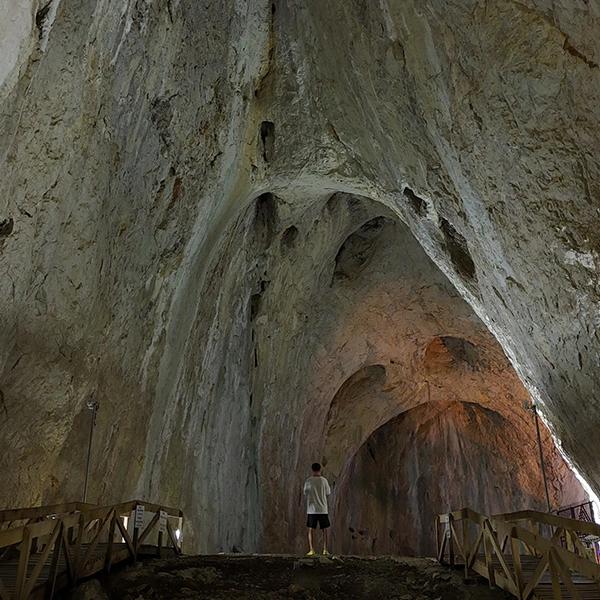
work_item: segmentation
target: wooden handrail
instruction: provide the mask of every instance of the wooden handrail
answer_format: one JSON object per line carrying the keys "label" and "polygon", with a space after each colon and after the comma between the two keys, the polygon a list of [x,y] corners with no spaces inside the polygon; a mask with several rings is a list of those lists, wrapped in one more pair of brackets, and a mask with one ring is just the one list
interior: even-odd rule
{"label": "wooden handrail", "polygon": [[0,510],[0,523],[4,523],[10,521],[16,521],[28,519],[34,519],[55,514],[64,514],[84,509],[87,507],[93,507],[96,505],[77,502],[72,502],[46,506],[10,509],[4,509]]}
{"label": "wooden handrail", "polygon": [[[50,560],[50,572],[47,580],[49,588],[54,589],[58,578],[59,558],[62,551],[65,566],[60,575],[64,580],[73,583],[79,579],[104,570],[108,572],[113,564],[126,560],[136,561],[140,548],[155,547],[156,555],[160,556],[164,540],[177,554],[181,554],[181,541],[173,532],[168,519],[178,519],[178,529],[183,527],[183,514],[181,510],[139,500],[104,506],[98,506],[76,502],[50,506],[4,510],[0,513],[9,523],[9,529],[0,530],[0,548],[15,548],[20,556],[15,566],[15,596],[10,596],[11,600],[25,600],[38,585],[45,564]],[[149,523],[144,523],[142,531],[132,519],[126,528],[124,519],[130,516],[138,506],[144,506],[144,512],[153,515]],[[5,584],[0,579],[0,599],[7,597]],[[23,525],[15,527],[10,526],[15,521],[28,521]],[[150,534],[156,534],[156,541],[149,539]],[[98,555],[99,550],[103,557],[100,561]],[[132,537],[127,529],[133,529]]]}
{"label": "wooden handrail", "polygon": [[531,520],[540,523],[557,527],[562,527],[583,533],[600,537],[600,525],[587,521],[582,521],[566,517],[561,517],[554,514],[537,512],[538,511],[520,511],[513,513],[506,513],[499,515],[494,515],[494,520],[501,519],[508,521]]}
{"label": "wooden handrail", "polygon": [[[490,585],[497,585],[522,600],[529,600],[541,584],[546,569],[551,573],[551,592],[554,598],[561,598],[560,580],[573,597],[578,597],[578,585],[584,585],[580,581],[588,580],[587,585],[597,586],[598,597],[600,598],[600,565],[590,555],[577,536],[581,533],[596,535],[600,528],[597,524],[534,511],[521,511],[488,517],[468,508],[437,516],[438,559],[443,563],[447,556],[450,564],[455,564],[457,558],[464,560],[465,576],[472,570],[489,580]],[[522,566],[526,556],[529,565],[538,562],[533,571],[526,572]],[[549,525],[544,531],[548,537],[544,537],[538,530],[540,524]],[[573,582],[572,573],[578,573],[584,580]],[[474,527],[476,531],[475,538],[471,536]],[[528,523],[535,531],[526,529]],[[440,525],[443,533],[439,534]]]}
{"label": "wooden handrail", "polygon": [[[538,512],[538,511],[527,510],[517,512],[496,514],[489,517],[492,521],[497,522],[503,521],[512,522],[527,520],[556,527],[563,527],[584,534],[600,537],[600,524],[563,517],[558,516],[554,514]],[[447,523],[450,515],[456,521],[461,520],[466,518],[476,522],[482,522],[486,517],[469,508],[465,508],[460,510],[438,515],[439,523]]]}

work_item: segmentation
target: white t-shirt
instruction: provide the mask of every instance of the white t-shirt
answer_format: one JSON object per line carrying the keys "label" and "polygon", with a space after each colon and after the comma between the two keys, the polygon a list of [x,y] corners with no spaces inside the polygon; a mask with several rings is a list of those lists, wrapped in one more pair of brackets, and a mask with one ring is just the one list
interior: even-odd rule
{"label": "white t-shirt", "polygon": [[327,479],[321,476],[311,476],[305,481],[304,488],[304,494],[307,498],[307,514],[328,514],[327,496],[331,494],[331,490]]}

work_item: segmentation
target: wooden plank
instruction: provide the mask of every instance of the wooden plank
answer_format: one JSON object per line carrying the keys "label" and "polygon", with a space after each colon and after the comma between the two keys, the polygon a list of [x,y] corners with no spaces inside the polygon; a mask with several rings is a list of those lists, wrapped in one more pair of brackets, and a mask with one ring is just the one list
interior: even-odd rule
{"label": "wooden plank", "polygon": [[120,503],[120,504],[89,508],[81,511],[84,515],[87,522],[96,519],[102,519],[106,514],[106,513],[114,510],[117,514],[128,513],[134,509],[136,503],[130,502]]}
{"label": "wooden plank", "polygon": [[548,555],[544,555],[540,560],[536,568],[533,573],[529,582],[527,583],[523,592],[523,599],[528,600],[530,596],[534,590],[537,586],[544,573],[548,567],[549,560]]}
{"label": "wooden plank", "polygon": [[456,546],[460,556],[462,556],[466,563],[467,557],[465,551],[454,526],[454,525],[453,521],[450,526],[451,530],[451,534],[456,544]]}
{"label": "wooden plank", "polygon": [[116,516],[116,523],[123,538],[129,550],[131,556],[134,561],[136,560],[136,552],[132,541],[127,530],[121,522],[120,517]]}
{"label": "wooden plank", "polygon": [[504,572],[506,577],[510,580],[514,588],[516,588],[516,585],[513,574],[511,572],[507,564],[502,551],[491,525],[488,520],[486,528],[486,533],[491,543],[492,547],[497,556],[501,566]]}
{"label": "wooden plank", "polygon": [[23,532],[23,539],[20,550],[19,559],[16,576],[16,590],[15,594],[16,598],[22,598],[25,587],[27,571],[31,547],[31,539],[29,531],[26,527]]}
{"label": "wooden plank", "polygon": [[175,536],[171,526],[168,520],[167,521],[167,532],[169,537],[171,541],[171,543],[177,555],[181,554],[181,550],[179,546],[178,541]]}
{"label": "wooden plank", "polygon": [[452,515],[449,516],[448,529],[449,534],[448,538],[449,560],[449,564],[454,567],[455,561],[454,545],[453,528],[453,523],[454,519]]}
{"label": "wooden plank", "polygon": [[575,586],[572,580],[571,575],[558,554],[553,549],[551,552],[551,556],[554,563],[555,569],[557,569],[560,574],[562,580],[565,585],[569,591],[573,600],[582,600],[580,595]]}
{"label": "wooden plank", "polygon": [[578,556],[553,543],[539,535],[529,532],[518,527],[515,527],[515,532],[518,538],[539,551],[547,554],[552,548],[556,551],[568,568],[578,572],[587,577],[596,581],[600,581],[600,565]]}
{"label": "wooden plank", "polygon": [[444,562],[446,543],[447,545],[447,539],[446,530],[444,530],[442,537],[442,541],[438,551],[438,562],[442,563]]}
{"label": "wooden plank", "polygon": [[515,596],[517,596],[517,590],[514,583],[512,579],[508,579],[500,572],[495,572],[495,585]]}
{"label": "wooden plank", "polygon": [[118,504],[103,506],[93,506],[80,509],[86,516],[87,520],[94,518],[101,518],[106,510],[115,510],[118,515],[128,514],[136,509],[134,508],[139,504],[144,506],[147,512],[157,512],[161,510],[174,517],[182,517],[183,513],[181,510],[156,504],[144,502],[137,500],[132,500]]}
{"label": "wooden plank", "polygon": [[554,554],[551,549],[549,552],[549,564],[551,576],[552,584],[552,588],[553,596],[554,600],[562,600],[562,593],[559,578],[559,574],[555,564],[555,558]]}
{"label": "wooden plank", "polygon": [[65,537],[65,529],[61,521],[59,535],[55,543],[47,585],[48,589],[49,587],[48,594],[49,598],[53,599],[59,568],[61,549],[63,548]]}
{"label": "wooden plank", "polygon": [[463,519],[461,523],[462,527],[462,547],[464,562],[465,562],[464,569],[465,573],[464,574],[465,579],[467,579],[469,575],[468,563],[469,559],[470,549],[469,521],[467,519]]}
{"label": "wooden plank", "polygon": [[[92,575],[104,570],[109,570],[112,564],[135,558],[147,537],[151,534],[160,518],[160,509],[168,514],[166,526],[167,541],[176,554],[181,552],[181,547],[176,538],[169,517],[183,521],[182,511],[160,505],[135,500],[106,507],[79,503],[70,503],[25,509],[9,509],[0,513],[11,519],[3,524],[11,529],[0,529],[0,548],[20,545],[19,559],[0,562],[0,577],[5,578],[0,583],[0,600],[13,600],[32,593],[37,597],[44,590],[51,594],[69,582],[74,583],[78,577]],[[121,513],[129,514],[137,504],[144,504],[147,510],[155,510],[155,514],[145,529],[133,541],[121,519]],[[43,550],[39,555],[35,554],[37,561],[32,566],[33,546],[35,541]],[[91,532],[93,540],[86,544],[86,523],[97,529]],[[99,542],[108,523],[110,531],[107,545]],[[117,526],[125,544],[114,542],[114,534]],[[159,540],[159,550],[166,536],[162,533]],[[17,596],[13,598],[12,590],[17,592]],[[103,556],[98,556],[98,548]]]}
{"label": "wooden plank", "polygon": [[483,540],[483,528],[480,528],[476,541],[472,548],[471,555],[468,562],[467,567],[470,569],[476,558],[479,548]]}
{"label": "wooden plank", "polygon": [[48,519],[50,520],[45,520],[34,523],[27,526],[32,539],[39,538],[46,535],[51,535],[54,530],[56,525],[61,520],[55,519]]}
{"label": "wooden plank", "polygon": [[160,513],[156,512],[153,518],[140,535],[138,541],[138,547],[142,544],[145,539],[149,534],[154,527],[158,522],[160,517]]}
{"label": "wooden plank", "polygon": [[46,517],[50,515],[58,515],[77,511],[82,508],[95,506],[78,502],[72,502],[53,505],[36,507],[9,509],[0,510],[0,522],[15,521],[27,519],[33,519]]}
{"label": "wooden plank", "polygon": [[513,566],[515,576],[514,580],[517,591],[516,595],[519,600],[523,600],[523,575],[520,551],[520,544],[518,540],[512,536],[510,537]]}
{"label": "wooden plank", "polygon": [[493,515],[493,519],[511,520],[513,521],[530,519],[538,524],[542,523],[556,527],[561,527],[565,529],[600,537],[600,525],[595,523],[568,518],[564,517],[560,517],[556,515],[534,511],[521,511],[514,513],[507,513],[499,515]]}
{"label": "wooden plank", "polygon": [[76,567],[74,559],[71,553],[69,541],[68,536],[64,527],[61,535],[63,552],[65,559],[65,565],[67,574],[70,582],[73,583],[75,579],[75,571]]}
{"label": "wooden plank", "polygon": [[[25,528],[28,528],[32,539],[42,537],[40,536],[51,534],[58,519],[50,519],[41,521],[23,526],[6,530],[0,531],[0,548],[16,545],[22,541]],[[77,516],[71,516],[60,520],[67,524],[75,524],[77,521]]]}
{"label": "wooden plank", "polygon": [[485,562],[478,558],[472,562],[471,568],[474,572],[478,574],[487,580],[488,572],[487,566]]}
{"label": "wooden plank", "polygon": [[494,567],[493,567],[491,550],[489,538],[485,534],[485,529],[483,529],[483,543],[485,560],[487,571],[486,579],[488,579],[490,587],[494,586],[495,584]]}
{"label": "wooden plank", "polygon": [[38,579],[47,560],[55,546],[58,546],[57,540],[61,531],[61,522],[57,520],[53,533],[44,550],[39,557],[33,570],[29,577],[29,579],[24,588],[24,597],[27,598],[30,594]]}
{"label": "wooden plank", "polygon": [[79,578],[79,571],[84,570],[87,563],[91,557],[95,549],[98,544],[100,536],[105,526],[109,521],[113,511],[109,511],[106,515],[96,533],[92,541],[86,549],[86,551],[82,559],[80,564],[77,569]]}
{"label": "wooden plank", "polygon": [[73,584],[77,581],[82,565],[81,549],[82,545],[82,541],[85,524],[85,518],[83,514],[79,512],[77,531],[74,550],[73,555],[74,563],[74,577]]}
{"label": "wooden plank", "polygon": [[110,512],[111,516],[108,532],[108,540],[105,557],[105,564],[104,568],[107,573],[109,573],[111,569],[113,557],[112,556],[115,528],[115,523],[117,519],[116,511],[114,509]]}
{"label": "wooden plank", "polygon": [[12,546],[17,544],[21,542],[23,538],[24,527],[20,527],[7,530],[0,531],[0,548]]}

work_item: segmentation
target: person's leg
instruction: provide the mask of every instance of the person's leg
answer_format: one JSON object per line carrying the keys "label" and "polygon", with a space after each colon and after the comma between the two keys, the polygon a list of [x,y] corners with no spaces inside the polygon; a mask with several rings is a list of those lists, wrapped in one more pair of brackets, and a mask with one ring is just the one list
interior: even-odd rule
{"label": "person's leg", "polygon": [[323,541],[323,555],[328,555],[328,548],[327,550],[328,543],[328,528],[330,527],[330,523],[329,518],[327,514],[322,514],[324,515],[319,515],[319,521],[320,527],[322,531]]}
{"label": "person's leg", "polygon": [[308,527],[308,536],[309,552],[314,552],[313,546],[312,535],[312,528]]}
{"label": "person's leg", "polygon": [[316,526],[315,519],[316,521],[316,516],[311,514],[310,513],[307,517],[308,539],[309,546],[309,550],[308,555],[311,556],[315,554],[313,546],[313,540],[312,531]]}

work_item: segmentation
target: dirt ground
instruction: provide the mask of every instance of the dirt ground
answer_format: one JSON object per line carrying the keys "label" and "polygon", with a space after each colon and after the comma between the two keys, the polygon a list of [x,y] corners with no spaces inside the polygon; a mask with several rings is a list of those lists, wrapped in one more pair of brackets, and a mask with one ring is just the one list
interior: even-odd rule
{"label": "dirt ground", "polygon": [[461,571],[453,571],[441,566],[431,559],[395,558],[366,558],[350,557],[309,559],[290,556],[216,555],[150,561],[114,575],[104,584],[110,600],[176,600],[180,599],[217,600],[274,600],[279,599],[316,600],[326,599],[345,600],[357,599],[438,600],[505,600],[511,597],[499,590],[491,590],[483,580],[465,583]]}

